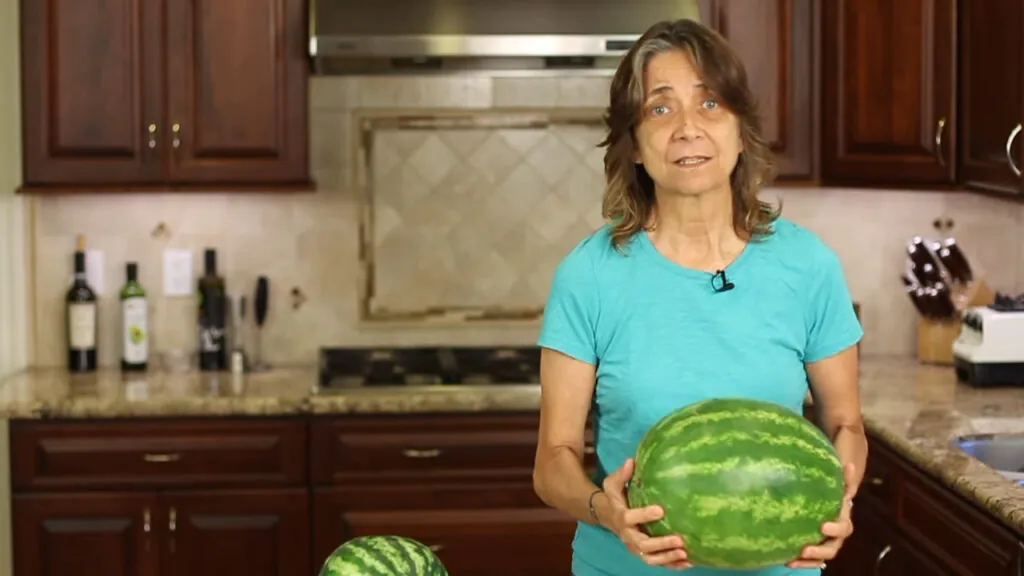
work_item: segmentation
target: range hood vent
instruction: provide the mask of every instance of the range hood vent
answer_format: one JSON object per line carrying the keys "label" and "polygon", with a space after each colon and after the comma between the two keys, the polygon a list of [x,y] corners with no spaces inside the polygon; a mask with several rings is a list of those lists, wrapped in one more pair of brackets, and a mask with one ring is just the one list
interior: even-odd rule
{"label": "range hood vent", "polygon": [[487,70],[502,71],[565,71],[574,70],[611,72],[638,37],[652,24],[661,20],[683,18],[700,19],[700,0],[393,0],[385,4],[372,0],[311,0],[309,49],[315,75],[360,74],[396,74]]}

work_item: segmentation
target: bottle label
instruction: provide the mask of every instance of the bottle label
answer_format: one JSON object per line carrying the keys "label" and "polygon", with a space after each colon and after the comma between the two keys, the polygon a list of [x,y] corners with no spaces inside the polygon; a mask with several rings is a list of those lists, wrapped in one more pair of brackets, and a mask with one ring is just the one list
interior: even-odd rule
{"label": "bottle label", "polygon": [[96,305],[93,301],[85,303],[71,303],[68,308],[69,322],[69,348],[77,350],[96,348]]}
{"label": "bottle label", "polygon": [[147,362],[148,356],[148,312],[147,299],[136,297],[127,299],[122,302],[123,360],[131,364],[139,364]]}

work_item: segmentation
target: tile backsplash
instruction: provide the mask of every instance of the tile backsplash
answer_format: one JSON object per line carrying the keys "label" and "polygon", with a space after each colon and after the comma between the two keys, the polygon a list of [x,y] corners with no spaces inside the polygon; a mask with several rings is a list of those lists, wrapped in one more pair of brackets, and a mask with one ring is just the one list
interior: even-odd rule
{"label": "tile backsplash", "polygon": [[360,130],[368,158],[365,181],[371,238],[364,243],[370,277],[368,311],[372,317],[414,317],[426,314],[484,311],[491,316],[540,317],[554,270],[560,260],[580,239],[602,225],[601,205],[603,150],[597,147],[602,138],[599,109],[589,114],[477,112],[413,117],[384,116],[361,119]]}
{"label": "tile backsplash", "polygon": [[[252,294],[257,274],[270,277],[271,307],[262,335],[263,358],[271,364],[313,362],[319,346],[360,344],[533,343],[536,325],[451,327],[409,322],[387,327],[360,321],[361,298],[372,294],[371,312],[412,311],[466,305],[526,310],[543,304],[553,267],[571,246],[597,225],[601,191],[600,152],[593,149],[600,132],[591,127],[561,121],[559,113],[599,108],[606,98],[606,78],[466,77],[394,78],[316,78],[312,79],[311,164],[320,188],[315,194],[153,194],[39,197],[32,200],[34,364],[64,365],[63,295],[69,283],[76,234],[85,234],[88,247],[104,251],[104,290],[101,296],[100,359],[105,366],[117,363],[117,292],[124,279],[124,261],[138,261],[141,280],[151,293],[153,347],[157,353],[195,347],[195,304],[192,298],[162,296],[162,251],[167,248],[192,249],[198,274],[204,247],[214,247],[230,293]],[[861,303],[866,353],[913,353],[915,314],[900,285],[905,241],[915,234],[933,234],[932,221],[941,216],[953,218],[953,233],[974,263],[1000,291],[1024,288],[1023,211],[1015,204],[962,193],[814,188],[777,188],[764,191],[765,198],[783,198],[783,214],[821,234],[841,255],[854,298]],[[467,109],[479,112],[471,117],[500,120],[484,125],[425,126],[423,118],[466,117]],[[371,221],[366,245],[361,247],[360,222]],[[370,268],[361,267],[360,250],[368,250]],[[530,114],[546,117],[546,122],[522,123]],[[245,339],[251,348],[256,334],[249,326]],[[414,126],[394,119],[402,116],[417,118]]]}

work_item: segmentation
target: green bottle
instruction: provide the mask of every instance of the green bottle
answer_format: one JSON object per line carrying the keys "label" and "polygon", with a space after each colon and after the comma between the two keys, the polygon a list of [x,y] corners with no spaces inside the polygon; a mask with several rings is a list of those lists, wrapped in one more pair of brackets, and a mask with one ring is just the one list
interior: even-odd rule
{"label": "green bottle", "polygon": [[146,291],[137,279],[137,264],[129,261],[126,265],[126,272],[127,280],[120,292],[122,319],[122,351],[121,368],[125,371],[146,371],[148,366],[149,343],[148,322],[148,305]]}

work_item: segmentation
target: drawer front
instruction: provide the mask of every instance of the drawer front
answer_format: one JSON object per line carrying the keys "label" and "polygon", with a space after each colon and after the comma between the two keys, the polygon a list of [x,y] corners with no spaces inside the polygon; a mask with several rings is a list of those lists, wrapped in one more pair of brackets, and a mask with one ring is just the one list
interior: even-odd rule
{"label": "drawer front", "polygon": [[[536,451],[538,421],[536,415],[498,415],[476,416],[455,415],[448,417],[376,418],[372,420],[326,420],[315,423],[312,432],[313,481],[322,484],[370,484],[452,480],[459,479],[506,481],[531,479]],[[588,465],[593,463],[592,451],[588,449]]]}
{"label": "drawer front", "polygon": [[158,487],[278,486],[303,483],[306,477],[306,425],[300,421],[267,420],[173,421],[138,420],[97,423],[91,422],[13,422],[11,426],[12,486],[14,490],[115,489],[140,486]]}

